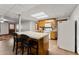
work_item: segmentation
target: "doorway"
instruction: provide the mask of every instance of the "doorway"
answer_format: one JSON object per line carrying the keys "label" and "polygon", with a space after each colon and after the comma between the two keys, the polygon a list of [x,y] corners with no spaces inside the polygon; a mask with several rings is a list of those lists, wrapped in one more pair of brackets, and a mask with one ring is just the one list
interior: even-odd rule
{"label": "doorway", "polygon": [[15,24],[9,24],[9,34],[13,34],[11,33],[15,32]]}

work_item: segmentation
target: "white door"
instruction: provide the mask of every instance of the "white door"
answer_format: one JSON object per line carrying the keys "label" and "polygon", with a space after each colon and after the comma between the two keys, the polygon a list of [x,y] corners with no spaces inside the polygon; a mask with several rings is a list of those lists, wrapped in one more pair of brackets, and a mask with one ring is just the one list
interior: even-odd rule
{"label": "white door", "polygon": [[71,20],[67,20],[69,21],[63,21],[62,23],[58,23],[58,42],[57,40],[58,47],[66,50],[74,52],[75,48],[75,21]]}

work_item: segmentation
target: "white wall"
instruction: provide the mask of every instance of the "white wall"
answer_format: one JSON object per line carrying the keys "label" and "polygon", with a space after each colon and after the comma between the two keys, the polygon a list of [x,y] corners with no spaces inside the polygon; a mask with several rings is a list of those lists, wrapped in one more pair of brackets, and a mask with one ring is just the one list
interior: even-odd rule
{"label": "white wall", "polygon": [[28,21],[24,21],[26,22],[22,22],[21,29],[23,31],[29,31],[30,29],[30,22]]}
{"label": "white wall", "polygon": [[9,32],[9,27],[8,23],[0,23],[1,27],[0,25],[0,35],[4,34],[8,34]]}
{"label": "white wall", "polygon": [[71,20],[67,20],[69,21],[63,21],[62,23],[58,23],[58,39],[57,44],[58,42],[58,47],[66,50],[74,52],[75,43],[74,45],[75,41],[75,22]]}
{"label": "white wall", "polygon": [[77,6],[73,13],[72,14],[70,19],[75,21],[76,19],[78,23],[77,26],[77,47],[78,49],[77,50],[79,54],[79,5],[77,5]]}
{"label": "white wall", "polygon": [[35,21],[31,21],[30,24],[30,31],[35,31],[36,22]]}
{"label": "white wall", "polygon": [[[35,23],[36,25],[35,21],[24,21],[26,22],[22,22],[21,29],[21,31],[35,31]],[[16,30],[18,31],[18,27]],[[17,23],[17,25],[18,25],[18,24]]]}
{"label": "white wall", "polygon": [[[76,19],[78,24],[77,24],[77,50],[79,55],[79,5],[78,4],[74,11],[73,12],[70,18],[70,20],[72,20],[74,23]],[[72,39],[69,40],[70,41],[69,47],[71,45],[71,46],[74,46],[73,44],[75,44],[75,41],[74,41],[75,39],[72,38]],[[70,28],[72,28],[70,25],[68,25],[68,28],[70,26]],[[69,37],[70,35],[69,35],[70,33],[68,33]],[[73,35],[74,33],[70,34]],[[58,43],[59,45],[61,45],[61,43],[60,44]],[[59,33],[61,32],[59,31]],[[60,37],[59,39],[61,39]],[[72,44],[72,42],[74,43]],[[73,37],[73,36],[70,36]],[[58,46],[61,47],[61,46]],[[59,25],[60,26],[60,25]],[[59,29],[60,30],[60,29]],[[73,30],[73,29],[72,29]],[[66,31],[66,30],[65,30]],[[72,31],[73,32],[73,31]],[[59,35],[60,36],[60,35]],[[65,37],[64,37],[65,38]],[[60,41],[59,41],[60,42]],[[72,44],[72,45],[71,44]],[[63,47],[63,46],[62,47]]]}
{"label": "white wall", "polygon": [[1,33],[1,22],[0,24],[0,35]]}

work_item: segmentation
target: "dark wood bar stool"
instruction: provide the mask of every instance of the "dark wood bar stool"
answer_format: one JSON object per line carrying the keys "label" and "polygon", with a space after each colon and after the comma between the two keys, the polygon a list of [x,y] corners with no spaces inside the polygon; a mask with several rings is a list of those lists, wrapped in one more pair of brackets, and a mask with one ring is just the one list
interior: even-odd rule
{"label": "dark wood bar stool", "polygon": [[[32,52],[31,48],[36,49],[36,54],[38,54],[38,47],[37,42],[32,39],[30,40],[29,41],[30,37],[28,36],[23,34],[21,35],[22,43],[22,54],[24,54],[24,48],[27,48],[27,53],[28,55],[33,54],[30,52]],[[36,46],[35,47],[35,45],[36,45]]]}
{"label": "dark wood bar stool", "polygon": [[[31,46],[31,48],[36,50],[36,52],[35,52],[37,56],[38,54],[38,43],[36,39],[32,38],[29,39],[31,39],[30,42],[33,46]],[[30,51],[32,51],[31,49]],[[31,54],[32,54],[32,53],[31,52]]]}
{"label": "dark wood bar stool", "polygon": [[27,54],[29,54],[29,44],[28,40],[29,42],[29,37],[26,35],[22,34],[20,35],[22,40],[21,45],[22,54],[23,56],[25,46],[24,45],[25,42],[27,46],[25,47],[28,49]]}
{"label": "dark wood bar stool", "polygon": [[15,51],[16,55],[18,53],[18,49],[21,48],[21,44],[20,47],[18,44],[22,42],[22,40],[19,36],[18,38],[18,34],[16,33],[12,33],[14,40],[13,49],[13,53],[16,48],[16,53]]}

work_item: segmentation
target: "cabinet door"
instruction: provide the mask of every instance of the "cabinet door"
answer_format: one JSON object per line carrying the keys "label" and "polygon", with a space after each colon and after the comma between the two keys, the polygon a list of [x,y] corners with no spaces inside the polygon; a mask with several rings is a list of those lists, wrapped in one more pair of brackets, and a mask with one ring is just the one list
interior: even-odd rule
{"label": "cabinet door", "polygon": [[39,27],[44,27],[45,24],[44,21],[40,21],[42,22],[39,22]]}
{"label": "cabinet door", "polygon": [[56,39],[57,37],[57,32],[51,32],[50,35],[51,39]]}

